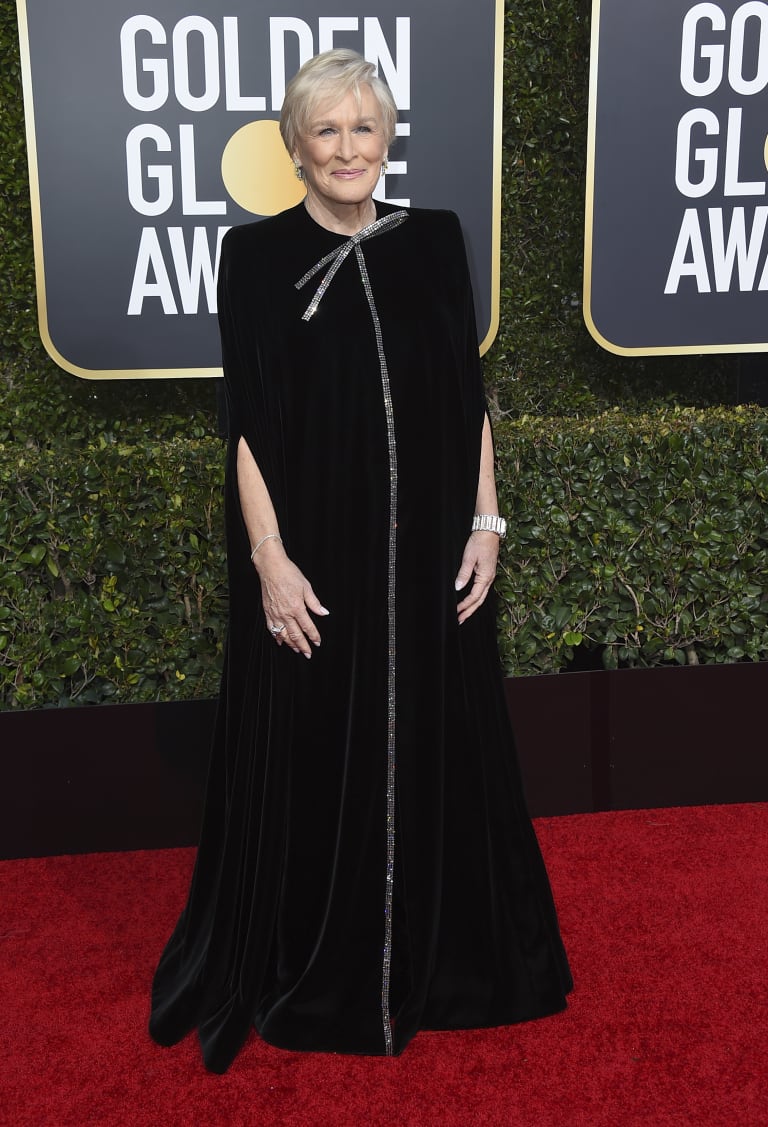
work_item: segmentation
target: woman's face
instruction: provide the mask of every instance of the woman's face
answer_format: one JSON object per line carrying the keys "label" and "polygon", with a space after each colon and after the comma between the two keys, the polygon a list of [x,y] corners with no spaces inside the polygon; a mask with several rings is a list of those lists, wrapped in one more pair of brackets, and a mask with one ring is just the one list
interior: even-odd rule
{"label": "woman's face", "polygon": [[387,153],[378,101],[368,85],[361,85],[359,103],[352,90],[339,102],[320,103],[301,138],[293,155],[295,161],[302,166],[308,194],[316,196],[327,205],[359,204],[371,196],[380,176],[382,163]]}

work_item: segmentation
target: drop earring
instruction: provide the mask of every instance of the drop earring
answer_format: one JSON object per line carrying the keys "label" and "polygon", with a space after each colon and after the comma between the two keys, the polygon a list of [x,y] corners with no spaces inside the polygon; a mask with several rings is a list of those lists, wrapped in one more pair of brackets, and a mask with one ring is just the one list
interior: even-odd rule
{"label": "drop earring", "polygon": [[385,157],[382,162],[381,169],[381,176],[387,172],[389,166],[387,157]]}
{"label": "drop earring", "polygon": [[304,181],[304,171],[302,166],[298,164],[294,165],[295,170],[295,174],[299,181]]}

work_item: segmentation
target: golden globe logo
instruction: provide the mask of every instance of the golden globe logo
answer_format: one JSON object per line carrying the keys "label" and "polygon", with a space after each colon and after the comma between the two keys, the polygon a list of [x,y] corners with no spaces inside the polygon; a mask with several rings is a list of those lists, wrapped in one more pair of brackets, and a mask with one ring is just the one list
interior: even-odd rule
{"label": "golden globe logo", "polygon": [[500,218],[500,130],[503,0],[446,0],[437,11],[432,0],[378,0],[361,11],[355,0],[338,0],[328,16],[311,0],[295,0],[288,16],[263,0],[231,0],[224,10],[212,0],[200,0],[193,10],[182,0],[137,6],[134,0],[72,0],[65,5],[45,0],[18,0],[27,115],[40,330],[47,351],[63,368],[89,378],[220,375],[220,351],[216,318],[216,280],[222,239],[229,227],[278,212],[300,201],[303,191],[279,137],[277,124],[287,83],[304,61],[333,46],[353,47],[373,63],[392,90],[399,113],[397,137],[375,196],[403,206],[451,208],[461,215],[469,247],[482,350],[491,345],[498,323]]}
{"label": "golden globe logo", "polygon": [[764,303],[768,282],[768,6],[765,0],[722,0],[718,3],[683,0],[647,0],[640,6],[621,0],[594,0],[594,9],[585,252],[584,313],[589,330],[604,348],[629,355],[768,350]]}

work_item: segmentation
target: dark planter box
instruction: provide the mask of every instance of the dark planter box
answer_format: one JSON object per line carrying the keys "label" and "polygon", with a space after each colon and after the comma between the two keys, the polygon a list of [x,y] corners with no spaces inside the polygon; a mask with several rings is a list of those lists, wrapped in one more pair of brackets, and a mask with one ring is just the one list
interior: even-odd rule
{"label": "dark planter box", "polygon": [[[768,663],[608,672],[603,671],[508,679],[506,686],[531,813],[536,816],[618,809],[768,800],[768,724],[762,695],[768,688]],[[215,707],[212,701],[0,713],[0,858],[92,851],[169,847],[195,843],[200,816],[206,763]]]}

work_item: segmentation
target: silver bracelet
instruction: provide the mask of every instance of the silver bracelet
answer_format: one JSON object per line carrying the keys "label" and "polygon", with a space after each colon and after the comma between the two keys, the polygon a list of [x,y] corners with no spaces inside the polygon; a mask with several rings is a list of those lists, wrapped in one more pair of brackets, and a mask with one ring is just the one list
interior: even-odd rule
{"label": "silver bracelet", "polygon": [[254,556],[266,541],[273,538],[276,539],[282,543],[281,537],[275,533],[269,533],[262,537],[253,548],[250,554],[250,559],[253,563]]}
{"label": "silver bracelet", "polygon": [[472,531],[489,531],[497,534],[503,540],[506,534],[507,522],[503,517],[492,514],[476,514],[473,519],[472,524]]}

